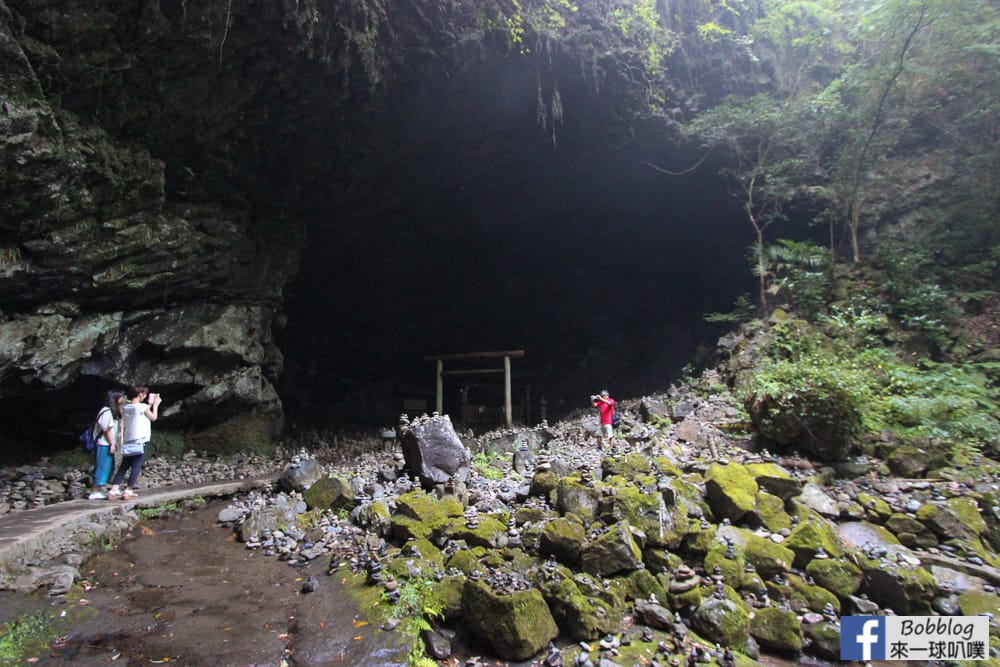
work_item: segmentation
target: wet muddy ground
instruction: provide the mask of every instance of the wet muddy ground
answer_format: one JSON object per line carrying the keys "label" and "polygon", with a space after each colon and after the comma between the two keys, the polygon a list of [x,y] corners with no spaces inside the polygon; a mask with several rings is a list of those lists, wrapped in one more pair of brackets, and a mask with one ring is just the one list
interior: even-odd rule
{"label": "wet muddy ground", "polygon": [[[381,631],[377,612],[370,612],[345,590],[349,583],[342,575],[326,576],[329,558],[320,558],[303,567],[295,567],[246,547],[235,539],[232,529],[217,524],[216,517],[226,503],[221,500],[168,518],[144,521],[127,541],[90,559],[81,568],[83,592],[57,598],[19,596],[5,591],[0,597],[0,623],[37,610],[50,610],[64,635],[27,665],[136,667],[155,664],[232,667],[397,665],[406,661],[397,633]],[[319,583],[315,591],[303,594],[303,585],[310,575]]]}

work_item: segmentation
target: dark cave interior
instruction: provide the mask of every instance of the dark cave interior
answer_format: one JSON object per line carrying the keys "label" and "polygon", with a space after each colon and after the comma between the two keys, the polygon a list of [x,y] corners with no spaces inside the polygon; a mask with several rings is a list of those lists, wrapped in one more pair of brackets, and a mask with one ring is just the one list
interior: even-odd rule
{"label": "dark cave interior", "polygon": [[[711,159],[689,171],[704,156],[692,148],[681,148],[653,124],[623,128],[606,101],[585,90],[562,90],[563,123],[538,122],[535,80],[514,69],[485,70],[435,89],[417,80],[396,95],[382,124],[392,128],[391,152],[370,147],[362,160],[367,165],[349,188],[331,187],[313,200],[301,272],[285,293],[289,325],[280,339],[287,367],[280,388],[291,423],[353,420],[366,425],[394,422],[407,398],[422,397],[433,407],[434,365],[423,360],[429,355],[523,348],[526,358],[513,364],[514,383],[530,389],[533,419],[545,399],[549,419],[587,405],[587,397],[604,386],[621,398],[664,390],[683,368],[711,350],[726,327],[704,322],[704,313],[731,311],[734,299],[755,289],[745,258],[752,231]],[[461,382],[447,382],[447,404],[454,407]]]}

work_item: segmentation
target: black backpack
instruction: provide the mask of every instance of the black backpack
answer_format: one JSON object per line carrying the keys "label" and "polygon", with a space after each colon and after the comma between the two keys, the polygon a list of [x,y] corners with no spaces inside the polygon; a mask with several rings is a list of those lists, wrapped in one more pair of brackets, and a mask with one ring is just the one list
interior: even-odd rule
{"label": "black backpack", "polygon": [[616,408],[612,415],[611,422],[612,426],[615,428],[619,427],[621,423],[621,415]]}

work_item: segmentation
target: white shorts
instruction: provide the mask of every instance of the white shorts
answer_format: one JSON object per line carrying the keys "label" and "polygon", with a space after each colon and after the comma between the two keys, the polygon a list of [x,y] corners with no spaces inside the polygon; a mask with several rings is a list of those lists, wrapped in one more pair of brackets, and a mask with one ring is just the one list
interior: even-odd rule
{"label": "white shorts", "polygon": [[613,428],[611,424],[601,424],[600,427],[599,435],[606,438],[613,438]]}

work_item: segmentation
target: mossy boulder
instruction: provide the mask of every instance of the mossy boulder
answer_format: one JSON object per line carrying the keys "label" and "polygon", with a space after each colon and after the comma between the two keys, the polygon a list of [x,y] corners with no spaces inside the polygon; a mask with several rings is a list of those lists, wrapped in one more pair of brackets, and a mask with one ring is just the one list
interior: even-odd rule
{"label": "mossy boulder", "polygon": [[462,598],[463,617],[466,627],[489,643],[496,655],[503,660],[521,661],[528,660],[545,648],[549,641],[558,635],[559,629],[540,591],[534,588],[503,595],[495,593],[482,582],[467,580],[464,585]]}
{"label": "mossy boulder", "polygon": [[628,479],[633,479],[641,475],[649,475],[652,471],[652,465],[650,459],[646,456],[637,453],[633,453],[624,456],[606,457],[602,460],[602,470],[604,478],[612,476],[618,476]]}
{"label": "mossy boulder", "polygon": [[751,635],[762,647],[785,653],[800,652],[803,646],[803,637],[799,620],[794,612],[773,607],[765,607],[755,611],[754,617],[750,621],[749,630]]}
{"label": "mossy boulder", "polygon": [[838,623],[823,621],[823,622],[802,626],[803,634],[810,642],[810,652],[814,652],[817,656],[829,660],[840,660],[841,629]]}
{"label": "mossy boulder", "polygon": [[643,566],[642,553],[632,533],[630,525],[625,520],[613,525],[603,534],[585,546],[581,555],[581,569],[585,572],[599,576],[609,576],[622,572],[632,571]]}
{"label": "mossy boulder", "polygon": [[462,516],[464,511],[462,504],[453,496],[448,496],[438,499],[421,490],[415,490],[399,496],[396,500],[396,514],[417,520],[423,523],[436,527],[446,524],[450,518]]}
{"label": "mossy boulder", "polygon": [[646,545],[654,547],[675,548],[681,544],[687,522],[687,516],[683,509],[678,505],[668,506],[658,491],[644,492],[632,484],[618,487],[615,494],[599,499],[599,519],[609,525],[623,520],[642,531],[646,537]]}
{"label": "mossy boulder", "polygon": [[601,494],[597,488],[587,486],[577,477],[560,478],[556,492],[556,507],[561,515],[574,514],[586,523],[594,521],[597,517],[599,503]]}
{"label": "mossy boulder", "polygon": [[440,603],[444,619],[450,621],[460,619],[462,615],[462,596],[466,579],[464,575],[451,575],[443,578],[434,584],[434,593],[436,600]]}
{"label": "mossy boulder", "polygon": [[922,567],[911,567],[893,563],[884,563],[870,559],[861,559],[864,578],[860,592],[868,595],[871,600],[891,609],[900,615],[926,615],[930,613],[932,599],[937,594],[938,586],[936,579],[929,571]]}
{"label": "mossy boulder", "polygon": [[746,530],[732,526],[724,526],[717,531],[720,539],[731,539],[738,549],[742,550],[745,561],[751,563],[762,577],[770,578],[779,573],[785,573],[791,568],[795,558],[795,552],[781,544],[777,543]]}
{"label": "mossy boulder", "polygon": [[681,507],[689,518],[714,520],[714,516],[698,485],[689,479],[671,478],[666,486],[673,492],[673,503]]}
{"label": "mossy boulder", "polygon": [[516,526],[523,526],[527,524],[538,524],[550,514],[543,509],[535,507],[521,507],[516,510],[514,514]]}
{"label": "mossy boulder", "polygon": [[392,516],[387,504],[379,499],[370,503],[365,503],[355,508],[351,514],[351,520],[368,531],[381,537],[387,537],[391,535],[392,527]]}
{"label": "mossy boulder", "polygon": [[571,566],[578,561],[585,541],[585,528],[580,522],[572,519],[559,517],[545,523],[541,533],[539,544],[539,553],[543,556],[553,555],[560,563]]}
{"label": "mossy boulder", "polygon": [[529,489],[529,495],[549,499],[551,493],[557,489],[559,483],[559,479],[558,475],[550,470],[536,472],[532,478]]}
{"label": "mossy boulder", "polygon": [[329,509],[335,511],[352,508],[357,504],[349,481],[344,477],[337,475],[328,475],[318,479],[307,489],[303,493],[303,499],[310,509]]}
{"label": "mossy boulder", "polygon": [[464,518],[453,518],[446,525],[446,533],[453,539],[464,541],[471,546],[478,546],[495,549],[505,546],[508,541],[506,524],[496,517],[491,515],[480,515],[476,527],[469,527]]}
{"label": "mossy boulder", "polygon": [[803,568],[822,549],[829,555],[833,557],[841,557],[844,553],[844,549],[833,525],[823,518],[816,514],[810,513],[793,529],[783,544],[795,553],[794,563],[796,567]]}
{"label": "mossy boulder", "polygon": [[757,494],[756,508],[753,513],[756,524],[760,525],[772,532],[778,532],[792,527],[792,519],[785,510],[784,501],[779,497],[766,492],[761,492]]}
{"label": "mossy boulder", "polygon": [[618,630],[622,616],[619,609],[604,599],[591,597],[582,592],[576,582],[565,572],[561,576],[550,578],[544,581],[539,588],[560,630],[561,634],[576,641],[593,640]]}
{"label": "mossy boulder", "polygon": [[[965,592],[958,596],[958,606],[962,616],[975,616],[989,614],[993,619],[1000,615],[1000,597],[993,593],[973,589]],[[995,627],[991,624],[990,631],[991,636],[1000,636],[1000,627]]]}
{"label": "mossy boulder", "polygon": [[923,477],[927,471],[947,465],[948,461],[947,451],[939,447],[921,447],[910,445],[902,445],[895,448],[888,456],[885,461],[892,474],[899,477],[910,478],[916,478]]}
{"label": "mossy boulder", "polygon": [[701,523],[696,521],[689,524],[689,528],[682,541],[681,548],[682,551],[693,556],[705,556],[716,542],[716,534],[717,528],[715,524],[710,524],[705,528],[701,528]]}
{"label": "mossy boulder", "polygon": [[883,499],[866,492],[859,492],[857,496],[857,501],[864,509],[868,519],[877,522],[884,522],[894,513],[889,504]]}
{"label": "mossy boulder", "polygon": [[840,600],[845,600],[850,596],[857,592],[861,585],[863,576],[861,570],[851,562],[846,560],[829,558],[830,559],[814,559],[807,564],[805,571],[817,584],[837,596]]}
{"label": "mossy boulder", "polygon": [[467,575],[480,568],[480,558],[482,553],[467,549],[459,549],[449,558],[446,564],[448,569],[455,569]]}
{"label": "mossy boulder", "polygon": [[742,551],[734,548],[732,557],[726,556],[729,552],[727,547],[716,542],[705,556],[703,563],[705,574],[713,575],[716,567],[719,568],[726,582],[736,588],[740,587],[745,573],[745,560]]}
{"label": "mossy boulder", "polygon": [[745,646],[749,636],[750,624],[750,614],[744,605],[727,598],[721,598],[712,597],[698,607],[691,619],[693,628],[699,633],[735,650],[742,650]]}
{"label": "mossy boulder", "polygon": [[744,466],[760,487],[768,492],[785,500],[799,495],[802,486],[801,482],[793,477],[786,469],[775,463],[750,463]]}
{"label": "mossy boulder", "polygon": [[745,514],[756,508],[756,498],[759,488],[757,483],[744,466],[737,464],[720,465],[712,463],[705,475],[706,496],[713,513],[717,518],[727,518],[736,523]]}
{"label": "mossy boulder", "polygon": [[916,514],[916,518],[923,523],[944,540],[953,539],[960,540],[977,539],[987,531],[986,523],[981,514],[976,500],[968,497],[955,497],[947,499],[943,504],[927,503],[920,507]]}
{"label": "mossy boulder", "polygon": [[662,584],[652,572],[645,568],[632,572],[623,578],[624,582],[624,587],[628,599],[635,600],[647,600],[652,596],[661,601],[666,601],[665,589]]}
{"label": "mossy boulder", "polygon": [[841,606],[839,598],[832,592],[818,585],[810,585],[801,577],[791,574],[786,578],[793,591],[789,597],[793,603],[800,600],[804,607],[816,612],[821,612],[829,603],[839,614]]}

